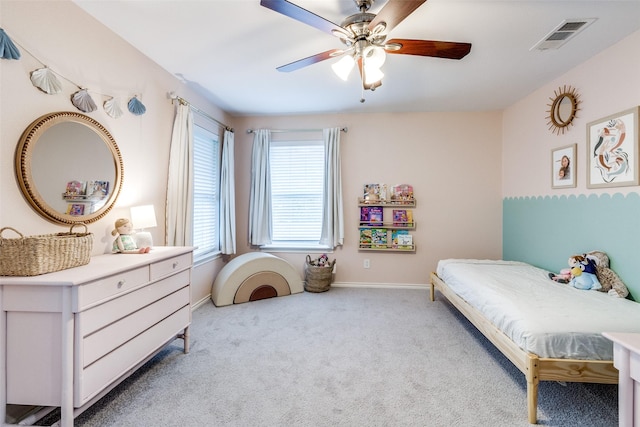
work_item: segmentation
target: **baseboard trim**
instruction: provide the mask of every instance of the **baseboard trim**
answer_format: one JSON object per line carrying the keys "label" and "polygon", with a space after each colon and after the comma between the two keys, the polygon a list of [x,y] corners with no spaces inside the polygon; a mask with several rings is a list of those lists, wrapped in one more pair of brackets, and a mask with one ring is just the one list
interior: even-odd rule
{"label": "baseboard trim", "polygon": [[209,303],[210,300],[211,302],[211,294],[209,294],[203,298],[195,303],[196,304],[192,304],[191,310],[192,312],[204,305]]}
{"label": "baseboard trim", "polygon": [[[428,284],[386,283],[377,283],[355,282],[335,282],[330,285],[333,287],[356,288],[369,288],[392,289],[428,289],[430,285]],[[211,294],[209,294],[193,304],[191,308],[192,312],[204,305],[209,303],[211,299]]]}
{"label": "baseboard trim", "polygon": [[428,289],[430,285],[426,284],[392,283],[377,283],[355,282],[335,282],[330,285],[333,287],[341,287],[364,288],[373,288],[396,289]]}

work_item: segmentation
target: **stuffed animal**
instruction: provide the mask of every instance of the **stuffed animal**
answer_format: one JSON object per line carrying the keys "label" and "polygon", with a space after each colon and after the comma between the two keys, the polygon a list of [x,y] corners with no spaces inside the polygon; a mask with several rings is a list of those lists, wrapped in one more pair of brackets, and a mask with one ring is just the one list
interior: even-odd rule
{"label": "stuffed animal", "polygon": [[113,243],[112,252],[114,253],[137,254],[141,254],[148,253],[151,248],[149,247],[138,248],[132,234],[133,225],[129,219],[121,218],[115,221],[115,228],[111,233],[113,236],[117,236]]}
{"label": "stuffed animal", "polygon": [[609,268],[610,264],[609,258],[607,254],[601,251],[593,251],[586,254],[586,256],[594,261],[596,265],[596,274],[602,287],[599,291],[606,292],[611,296],[625,298],[628,296],[629,292],[626,286],[615,272]]}
{"label": "stuffed animal", "polygon": [[329,264],[328,257],[326,254],[323,254],[317,259],[316,264],[317,266],[322,267],[327,266],[328,262]]}
{"label": "stuffed animal", "polygon": [[551,273],[548,274],[550,279],[563,284],[568,284],[571,279],[571,269],[569,268],[565,268],[567,269],[562,269],[559,274]]}
{"label": "stuffed animal", "polygon": [[578,289],[585,290],[597,290],[602,288],[600,283],[596,274],[596,263],[585,255],[575,255],[569,258],[568,263],[571,268],[571,278],[569,282],[570,285]]}

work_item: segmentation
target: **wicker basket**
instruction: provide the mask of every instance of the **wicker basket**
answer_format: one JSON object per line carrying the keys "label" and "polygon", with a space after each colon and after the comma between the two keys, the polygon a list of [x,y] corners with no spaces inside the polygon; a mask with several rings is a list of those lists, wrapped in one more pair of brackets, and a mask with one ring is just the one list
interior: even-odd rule
{"label": "wicker basket", "polygon": [[[13,228],[7,227],[0,229],[0,276],[33,276],[89,264],[93,243],[93,235],[87,231],[86,225],[82,223],[71,225],[69,232],[46,235],[25,236]],[[20,238],[6,238],[2,235],[6,230],[10,230],[18,234]],[[77,225],[84,226],[84,233],[77,233],[72,230]]]}
{"label": "wicker basket", "polygon": [[336,260],[331,261],[325,266],[313,266],[309,255],[307,255],[305,267],[305,283],[304,287],[306,291],[311,292],[316,292],[316,293],[328,291],[331,285],[333,268],[335,264]]}

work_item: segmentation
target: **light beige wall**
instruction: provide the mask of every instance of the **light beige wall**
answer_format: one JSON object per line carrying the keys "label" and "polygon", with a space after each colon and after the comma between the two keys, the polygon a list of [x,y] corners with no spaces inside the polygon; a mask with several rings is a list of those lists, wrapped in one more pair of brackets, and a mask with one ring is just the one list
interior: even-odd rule
{"label": "light beige wall", "polygon": [[[338,260],[336,281],[354,283],[392,283],[425,284],[438,259],[449,257],[481,257],[496,258],[501,256],[501,116],[500,112],[466,113],[364,114],[276,117],[252,117],[234,119],[199,97],[70,2],[0,2],[0,24],[13,39],[55,70],[88,88],[98,103],[103,102],[98,93],[128,97],[137,92],[148,109],[145,115],[137,117],[127,113],[119,119],[111,119],[101,109],[89,115],[105,125],[115,138],[123,155],[125,173],[123,191],[116,207],[107,217],[88,227],[95,235],[95,253],[105,252],[113,239],[110,233],[116,218],[128,215],[128,206],[152,202],[158,211],[160,224],[153,232],[155,242],[162,242],[164,234],[163,214],[169,147],[174,110],[165,94],[175,91],[211,114],[236,128],[238,245],[240,253],[247,251],[248,185],[252,137],[245,132],[247,128],[315,128],[333,126],[349,126],[349,132],[343,135],[343,173],[345,197],[346,231],[345,246],[333,254]],[[48,222],[36,214],[22,198],[14,178],[13,158],[15,147],[23,129],[41,114],[57,111],[78,111],[69,103],[69,95],[77,89],[65,81],[63,95],[46,95],[34,88],[29,80],[29,72],[42,66],[25,51],[20,61],[0,61],[1,86],[0,153],[1,170],[0,225],[11,226],[30,234],[64,231],[63,227]],[[358,252],[358,209],[355,202],[365,182],[406,183],[413,184],[418,202],[415,212],[417,227],[414,234],[418,249],[416,254]],[[195,268],[193,302],[207,296],[212,280],[222,264],[220,260]],[[280,254],[302,270],[305,254]],[[365,270],[362,266],[364,258],[371,259],[371,269]]]}
{"label": "light beige wall", "polygon": [[[588,122],[640,105],[640,54],[640,30],[561,76],[555,79],[504,111],[502,164],[503,170],[503,196],[510,197],[581,194],[621,193],[638,192],[638,187],[618,187],[611,189],[586,190],[586,127]],[[581,101],[578,113],[573,125],[563,134],[553,134],[547,127],[547,113],[553,92],[566,85],[576,88]],[[577,187],[568,189],[551,189],[551,149],[577,143]]]}
{"label": "light beige wall", "polygon": [[[21,195],[14,174],[14,151],[23,130],[34,120],[44,114],[59,111],[79,111],[70,103],[70,95],[79,88],[61,78],[63,92],[56,95],[48,95],[33,87],[28,73],[43,66],[33,56],[78,85],[88,88],[99,109],[88,115],[103,124],[115,138],[123,157],[124,165],[123,189],[115,208],[104,219],[89,225],[89,230],[95,235],[94,254],[107,252],[114,237],[110,235],[115,219],[129,215],[128,207],[141,204],[155,204],[159,225],[151,231],[156,244],[164,244],[164,215],[169,149],[174,113],[174,108],[166,95],[173,90],[210,114],[231,125],[231,118],[188,89],[175,78],[96,21],[70,1],[1,1],[0,6],[0,25],[19,46],[23,57],[19,60],[0,60],[0,227],[13,227],[28,235],[66,231],[66,227],[51,223],[39,216],[25,201]],[[146,115],[135,116],[126,111],[122,117],[113,120],[102,110],[102,104],[107,98],[99,94],[117,96],[124,102],[137,93],[147,109]],[[194,273],[193,301],[198,301],[209,293],[213,275],[220,268],[221,260],[196,269]],[[62,163],[55,167],[64,168]]]}
{"label": "light beige wall", "polygon": [[[336,282],[359,284],[425,284],[438,259],[452,257],[500,258],[501,254],[501,114],[497,112],[481,113],[344,114],[277,117],[247,117],[240,119],[236,139],[237,216],[239,252],[247,252],[247,227],[251,148],[253,135],[245,133],[248,128],[295,129],[347,126],[349,131],[341,136],[343,185],[345,212],[345,245],[329,257],[337,259]],[[357,200],[365,183],[412,184],[417,201],[414,216],[418,228],[412,232],[417,248],[416,254],[385,252],[358,252],[358,230],[359,210]],[[302,271],[305,254],[279,254]],[[362,268],[365,257],[371,260],[371,269]]]}

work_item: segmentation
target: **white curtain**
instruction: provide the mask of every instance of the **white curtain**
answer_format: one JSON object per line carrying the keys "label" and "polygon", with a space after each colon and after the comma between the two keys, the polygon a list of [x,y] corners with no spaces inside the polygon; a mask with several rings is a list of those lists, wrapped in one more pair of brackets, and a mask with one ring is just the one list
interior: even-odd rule
{"label": "white curtain", "polygon": [[325,151],[325,171],[322,230],[320,243],[325,244],[333,248],[343,244],[344,238],[344,225],[341,174],[340,139],[341,130],[337,128],[323,129],[323,135]]}
{"label": "white curtain", "polygon": [[192,157],[193,153],[193,116],[189,106],[181,104],[177,107],[173,128],[170,152],[166,207],[166,244],[170,246],[192,246],[192,238],[193,222],[191,213],[193,209],[193,199],[192,195],[193,179]]}
{"label": "white curtain", "polygon": [[234,146],[234,133],[229,130],[225,130],[224,135],[222,151],[221,178],[220,211],[220,234],[221,252],[224,254],[236,254],[236,235],[235,212]]}
{"label": "white curtain", "polygon": [[257,246],[271,244],[272,228],[271,197],[270,167],[269,169],[269,153],[271,136],[269,130],[261,129],[254,131],[254,138],[252,154],[251,177],[250,203],[249,210],[249,244]]}

